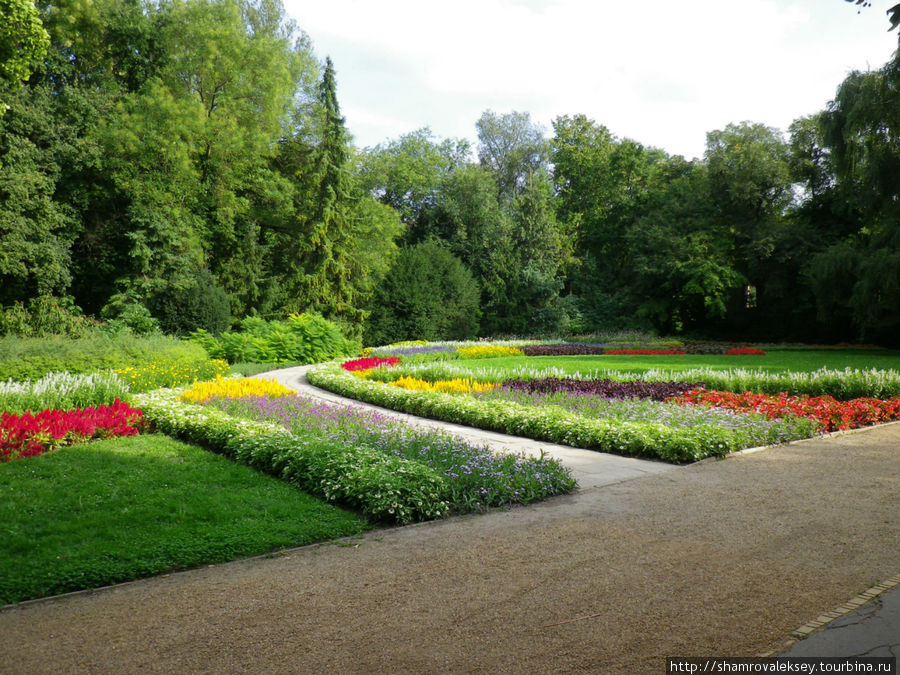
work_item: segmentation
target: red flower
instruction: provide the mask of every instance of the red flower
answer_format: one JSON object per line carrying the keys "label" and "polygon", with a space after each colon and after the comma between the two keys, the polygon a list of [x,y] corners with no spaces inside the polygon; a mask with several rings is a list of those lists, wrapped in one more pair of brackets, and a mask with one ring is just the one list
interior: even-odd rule
{"label": "red flower", "polygon": [[369,357],[367,358],[361,358],[345,362],[340,366],[344,369],[351,372],[355,371],[366,370],[381,366],[393,366],[399,364],[401,360],[399,357]]}
{"label": "red flower", "polygon": [[726,355],[764,355],[767,353],[760,349],[747,347],[749,348],[735,348],[729,349],[726,353]]}
{"label": "red flower", "polygon": [[20,416],[3,412],[0,418],[0,462],[20,458],[34,456],[68,445],[84,442],[96,438],[105,438],[124,435],[136,435],[144,426],[142,412],[117,399],[112,405],[65,411],[49,409],[34,414],[29,411]]}
{"label": "red flower", "polygon": [[859,398],[842,402],[830,396],[794,396],[784,393],[775,395],[746,392],[739,394],[714,390],[696,389],[682,395],[667,400],[679,404],[697,404],[723,408],[737,412],[758,412],[772,418],[778,418],[790,414],[809,418],[819,423],[824,431],[852,429],[900,419],[900,397],[884,400],[872,398]]}

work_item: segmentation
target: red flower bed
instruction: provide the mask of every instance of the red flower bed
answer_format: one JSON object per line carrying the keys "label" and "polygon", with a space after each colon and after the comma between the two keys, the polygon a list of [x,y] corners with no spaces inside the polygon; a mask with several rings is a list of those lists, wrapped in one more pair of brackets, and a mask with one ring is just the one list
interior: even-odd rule
{"label": "red flower bed", "polygon": [[361,358],[345,362],[340,366],[344,369],[351,372],[365,370],[382,366],[392,366],[400,363],[401,359],[398,357],[370,357],[366,358]]}
{"label": "red flower bed", "polygon": [[819,423],[825,431],[852,429],[900,419],[900,397],[884,400],[869,398],[859,398],[848,401],[839,401],[830,396],[793,396],[783,393],[776,395],[745,392],[741,394],[713,390],[697,389],[683,395],[671,398],[669,402],[684,404],[701,404],[723,408],[739,412],[756,412],[764,414],[771,418],[778,418],[790,414],[806,417]]}
{"label": "red flower bed", "polygon": [[764,355],[767,353],[763,350],[754,348],[735,348],[729,349],[726,353],[726,355]]}
{"label": "red flower bed", "polygon": [[612,355],[685,355],[686,352],[674,349],[609,349],[604,353]]}
{"label": "red flower bed", "polygon": [[112,405],[65,411],[50,409],[33,414],[29,411],[22,415],[16,415],[3,412],[0,418],[0,461],[5,461],[39,455],[45,452],[55,450],[62,446],[85,442],[92,439],[131,435],[137,435],[144,426],[142,412],[117,399]]}

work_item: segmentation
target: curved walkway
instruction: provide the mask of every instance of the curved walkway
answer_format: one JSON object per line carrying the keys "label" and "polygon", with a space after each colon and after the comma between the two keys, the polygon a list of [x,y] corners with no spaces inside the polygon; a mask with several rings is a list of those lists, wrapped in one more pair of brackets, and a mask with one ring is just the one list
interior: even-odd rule
{"label": "curved walkway", "polygon": [[735,656],[777,653],[787,647],[794,631],[898,573],[900,532],[900,425],[894,424],[641,475],[530,506],[371,532],[361,538],[291,550],[282,555],[235,562],[0,610],[0,672],[285,672],[662,673],[666,656]]}

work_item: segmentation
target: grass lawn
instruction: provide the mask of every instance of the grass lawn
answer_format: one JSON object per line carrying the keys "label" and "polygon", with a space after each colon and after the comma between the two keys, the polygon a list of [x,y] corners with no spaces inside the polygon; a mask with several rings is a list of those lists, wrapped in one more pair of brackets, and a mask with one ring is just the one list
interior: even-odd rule
{"label": "grass lawn", "polygon": [[843,369],[848,367],[858,369],[900,370],[900,351],[879,349],[829,349],[825,350],[767,349],[766,355],[661,355],[657,356],[635,355],[557,356],[526,357],[522,356],[459,360],[450,361],[456,366],[463,368],[493,368],[503,370],[525,367],[537,369],[555,367],[562,369],[568,374],[581,373],[585,374],[602,369],[616,370],[623,372],[642,372],[652,369],[680,370],[705,367],[723,370],[733,368],[757,369],[773,372],[810,372],[826,367],[830,369]]}
{"label": "grass lawn", "polygon": [[0,464],[0,604],[105,585],[204,564],[211,564],[360,533],[370,527],[355,514],[330,506],[277,479],[204,450],[157,434],[100,441],[66,448],[42,456]]}

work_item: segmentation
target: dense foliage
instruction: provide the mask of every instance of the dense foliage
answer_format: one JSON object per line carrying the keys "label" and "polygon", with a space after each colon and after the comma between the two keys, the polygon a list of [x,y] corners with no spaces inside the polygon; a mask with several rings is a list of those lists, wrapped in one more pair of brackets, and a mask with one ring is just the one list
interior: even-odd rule
{"label": "dense foliage", "polygon": [[[626,327],[737,340],[856,341],[898,345],[900,315],[900,53],[878,70],[849,73],[825,108],[793,122],[788,132],[747,121],[709,131],[704,157],[691,161],[616,135],[602,124],[582,115],[560,115],[549,134],[524,112],[484,112],[475,124],[479,143],[433,138],[427,127],[364,150],[353,148],[338,102],[338,64],[318,61],[306,34],[286,16],[279,0],[101,0],[37,5],[17,0],[0,5],[0,109],[0,190],[0,332],[38,335],[47,328],[40,305],[56,302],[132,330],[185,334],[199,328],[216,335],[247,315],[280,320],[294,313],[314,312],[339,321],[347,334],[375,344],[410,338],[454,339],[484,335],[523,335]],[[71,335],[84,327],[74,319],[57,328]]]}

